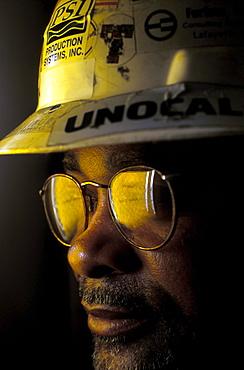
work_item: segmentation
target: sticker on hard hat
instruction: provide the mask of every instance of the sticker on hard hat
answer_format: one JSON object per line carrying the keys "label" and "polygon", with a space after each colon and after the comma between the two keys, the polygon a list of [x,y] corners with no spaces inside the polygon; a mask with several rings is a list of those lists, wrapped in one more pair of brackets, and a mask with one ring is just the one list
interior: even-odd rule
{"label": "sticker on hard hat", "polygon": [[84,58],[87,51],[86,47],[88,32],[90,25],[90,14],[95,4],[95,0],[83,1],[70,1],[58,3],[55,9],[49,24],[44,35],[44,45],[41,69],[45,69],[47,67],[52,67],[60,64],[65,61],[70,61],[75,60],[78,58]]}
{"label": "sticker on hard hat", "polygon": [[163,47],[171,48],[188,47],[207,46],[226,45],[236,43],[243,44],[243,12],[234,11],[227,3],[218,1],[212,1],[208,3],[201,0],[175,1],[162,0],[153,3],[153,7],[142,9],[138,17],[137,12],[135,12],[135,23],[137,27],[136,33],[138,37],[136,41],[138,50],[144,50],[144,52],[155,51],[159,49],[159,44]]}
{"label": "sticker on hard hat", "polygon": [[164,41],[172,37],[175,33],[177,29],[177,20],[173,13],[170,12],[166,10],[156,10],[148,16],[146,20],[144,25],[146,34],[152,39],[158,41]]}
{"label": "sticker on hard hat", "polygon": [[38,110],[5,138],[0,144],[0,154],[21,153],[42,153],[66,150],[90,146],[128,143],[193,139],[244,134],[244,105],[243,100],[244,88],[209,84],[180,84],[134,93],[122,95],[95,101],[75,101]]}
{"label": "sticker on hard hat", "polygon": [[44,43],[40,67],[39,89],[40,93],[39,100],[39,105],[45,105],[59,103],[79,99],[88,99],[92,97],[93,93],[93,85],[95,62],[94,58],[89,60],[84,59],[90,52],[92,48],[90,40],[91,36],[95,29],[95,25],[91,20],[91,13],[95,4],[95,0],[65,1],[61,0],[57,4],[50,22],[44,34]]}
{"label": "sticker on hard hat", "polygon": [[68,114],[63,114],[55,123],[49,139],[49,145],[64,144],[68,144],[80,140],[84,140],[106,135],[109,135],[140,130],[166,129],[179,128],[184,129],[188,127],[197,128],[213,128],[218,126],[228,128],[237,123],[243,127],[244,106],[243,101],[238,97],[243,95],[243,89],[239,88],[234,89],[226,87],[214,87],[210,85],[176,84],[178,85],[159,88],[139,93],[127,94],[109,98],[105,100],[86,102],[70,110]]}
{"label": "sticker on hard hat", "polygon": [[120,14],[114,15],[104,19],[101,25],[99,34],[97,38],[96,43],[94,47],[94,54],[97,61],[103,64],[115,64],[120,65],[126,62],[134,56],[136,52],[134,32],[134,27],[133,18],[127,15]]}

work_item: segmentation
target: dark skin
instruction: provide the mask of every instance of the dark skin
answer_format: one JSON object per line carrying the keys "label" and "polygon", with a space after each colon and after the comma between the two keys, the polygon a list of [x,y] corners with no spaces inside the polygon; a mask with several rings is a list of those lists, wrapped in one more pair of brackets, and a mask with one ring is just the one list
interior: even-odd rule
{"label": "dark skin", "polygon": [[[98,147],[71,151],[66,154],[65,164],[68,173],[74,176],[80,182],[91,180],[105,185],[117,171],[130,165],[142,164],[151,166],[163,172],[180,174],[179,178],[172,184],[175,194],[178,213],[177,225],[174,234],[165,247],[152,251],[146,251],[135,248],[120,235],[113,222],[108,210],[106,189],[99,189],[96,194],[98,200],[96,210],[92,216],[87,230],[82,235],[76,235],[68,252],[68,260],[79,283],[81,302],[88,314],[88,325],[94,336],[94,366],[95,370],[116,369],[126,370],[139,369],[202,369],[209,365],[216,364],[217,368],[227,360],[226,349],[233,340],[230,323],[231,307],[235,294],[232,288],[226,297],[227,286],[231,286],[233,274],[231,262],[232,258],[228,251],[231,241],[233,244],[233,227],[238,230],[240,219],[237,208],[242,200],[236,186],[233,193],[233,184],[225,177],[231,163],[233,172],[236,164],[226,152],[226,144],[224,140],[194,143],[177,143]],[[233,141],[233,150],[237,151],[237,142]],[[228,147],[232,143],[229,138]],[[237,157],[237,153],[231,152]]]}

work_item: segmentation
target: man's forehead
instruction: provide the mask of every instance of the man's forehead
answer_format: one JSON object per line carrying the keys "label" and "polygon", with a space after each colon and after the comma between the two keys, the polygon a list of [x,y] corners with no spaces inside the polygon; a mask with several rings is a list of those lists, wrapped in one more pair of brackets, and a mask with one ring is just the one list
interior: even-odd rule
{"label": "man's forehead", "polygon": [[150,152],[147,144],[143,145],[144,144],[136,145],[128,145],[124,144],[126,145],[107,146],[81,149],[73,150],[66,152],[63,161],[65,169],[71,171],[83,172],[85,167],[89,166],[93,166],[98,167],[102,165],[104,167],[110,172],[113,172],[126,167],[133,165],[149,165]]}
{"label": "man's forehead", "polygon": [[[145,165],[153,167],[163,172],[174,173],[188,173],[197,172],[201,173],[212,170],[214,174],[217,168],[225,167],[231,153],[233,158],[233,152],[239,148],[243,148],[243,140],[241,140],[241,146],[237,139],[230,140],[230,139],[221,138],[221,140],[211,139],[175,142],[161,142],[138,144],[125,144],[81,149],[69,151],[66,153],[64,161],[65,168],[74,171],[80,171],[84,165],[95,166],[102,166],[112,173],[129,166],[134,165]],[[244,158],[242,152],[241,158]]]}

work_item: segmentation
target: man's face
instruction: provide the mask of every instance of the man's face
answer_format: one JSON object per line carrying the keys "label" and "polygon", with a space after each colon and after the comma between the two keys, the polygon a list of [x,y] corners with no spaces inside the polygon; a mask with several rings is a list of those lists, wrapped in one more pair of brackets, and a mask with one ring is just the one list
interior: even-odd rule
{"label": "man's face", "polygon": [[[90,195],[94,198],[95,208],[89,220],[88,228],[81,234],[75,237],[68,252],[68,260],[78,280],[81,302],[88,315],[88,326],[94,336],[94,366],[96,370],[172,369],[180,368],[194,346],[195,326],[197,312],[194,287],[193,255],[194,241],[197,237],[196,223],[191,210],[179,209],[176,229],[171,239],[164,247],[151,251],[141,250],[133,246],[119,233],[109,213],[107,195],[107,189],[95,188]],[[128,146],[112,146],[76,150],[68,152],[65,161],[68,173],[74,176],[79,182],[92,181],[102,184],[108,184],[112,176],[119,170],[131,165],[145,164],[153,165],[142,147],[134,149]],[[155,168],[164,171],[164,157],[156,164],[162,168]]]}

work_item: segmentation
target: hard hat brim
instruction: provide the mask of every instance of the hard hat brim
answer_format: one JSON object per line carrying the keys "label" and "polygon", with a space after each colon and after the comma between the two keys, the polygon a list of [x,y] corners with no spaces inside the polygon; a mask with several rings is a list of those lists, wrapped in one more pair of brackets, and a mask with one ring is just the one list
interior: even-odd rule
{"label": "hard hat brim", "polygon": [[79,100],[37,110],[25,121],[0,142],[0,154],[43,153],[56,152],[85,147],[155,141],[170,141],[236,135],[243,134],[243,104],[244,88],[223,86],[215,86],[208,84],[189,84],[180,83],[173,85],[134,93],[130,93],[98,100],[87,101]]}

